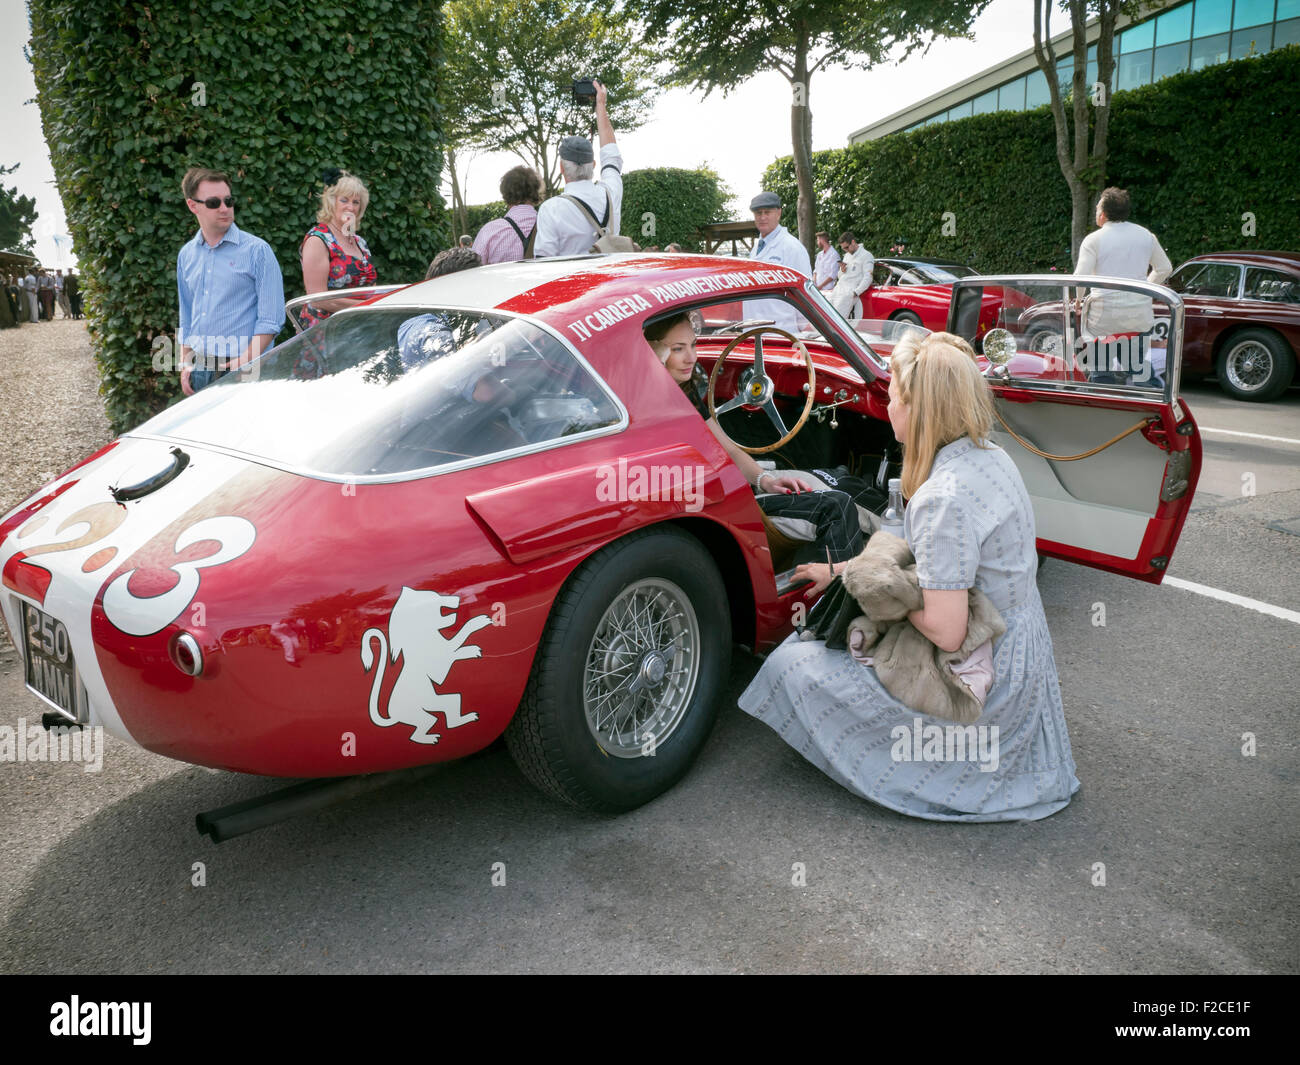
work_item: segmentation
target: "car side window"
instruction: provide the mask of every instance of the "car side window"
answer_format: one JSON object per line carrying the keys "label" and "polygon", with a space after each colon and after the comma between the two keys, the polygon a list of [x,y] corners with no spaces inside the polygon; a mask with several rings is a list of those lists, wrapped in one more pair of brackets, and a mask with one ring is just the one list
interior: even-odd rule
{"label": "car side window", "polygon": [[1196,271],[1182,278],[1178,290],[1184,295],[1220,298],[1237,298],[1242,269],[1237,265],[1225,263],[1201,263]]}
{"label": "car side window", "polygon": [[890,266],[885,263],[877,263],[873,272],[873,284],[879,287],[884,287],[892,284],[892,280],[893,274]]}
{"label": "car side window", "polygon": [[1273,302],[1300,303],[1300,285],[1294,277],[1271,269],[1256,267],[1251,267],[1246,269],[1243,298]]}

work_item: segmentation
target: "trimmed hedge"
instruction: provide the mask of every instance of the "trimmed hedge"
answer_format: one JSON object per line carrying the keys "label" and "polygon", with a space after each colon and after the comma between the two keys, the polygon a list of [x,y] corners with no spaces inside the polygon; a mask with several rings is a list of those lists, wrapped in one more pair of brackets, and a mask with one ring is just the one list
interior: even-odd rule
{"label": "trimmed hedge", "polygon": [[[1107,183],[1129,188],[1134,200],[1134,220],[1154,231],[1175,265],[1195,254],[1232,249],[1300,249],[1300,198],[1293,175],[1300,148],[1300,45],[1259,56],[1181,74],[1112,97]],[[1028,111],[979,115],[814,155],[814,186],[818,199],[817,226],[835,237],[848,228],[877,256],[904,239],[909,254],[961,260],[984,272],[1070,270],[1070,197],[1055,157],[1055,131],[1049,107]],[[767,167],[763,187],[783,195],[785,224],[793,227],[796,196],[792,158],[786,156]],[[1254,215],[1255,234],[1243,233],[1246,211]]]}
{"label": "trimmed hedge", "polygon": [[715,172],[705,166],[690,170],[678,168],[649,168],[631,171],[624,175],[624,198],[621,210],[621,231],[642,246],[654,245],[662,248],[670,243],[680,243],[685,251],[699,250],[697,230],[704,225],[730,217],[726,207],[732,195]]}
{"label": "trimmed hedge", "polygon": [[[703,225],[726,217],[726,205],[732,195],[710,168],[702,167],[692,170],[673,168],[653,168],[631,171],[624,175],[624,197],[621,212],[621,232],[643,246],[680,243],[684,250],[698,250],[696,231]],[[504,214],[505,206],[503,200],[467,207],[471,235],[476,235],[483,224]],[[643,232],[650,220],[645,218],[646,214],[654,214],[653,234]]]}
{"label": "trimmed hedge", "polygon": [[82,287],[110,422],[123,432],[180,396],[179,375],[152,369],[151,338],[164,334],[174,338],[178,315],[175,270],[177,251],[198,229],[180,193],[180,178],[191,164],[221,169],[231,174],[238,226],[268,241],[280,259],[287,299],[302,293],[298,244],[316,219],[322,167],[334,164],[352,170],[367,183],[372,197],[361,228],[372,249],[380,282],[420,279],[433,252],[449,244],[446,216],[439,191],[442,160],[436,96],[441,34],[441,0],[346,0],[323,6],[283,0],[212,0],[196,7],[125,0],[106,6],[78,0],[31,0],[32,58],[44,131],[83,279]]}

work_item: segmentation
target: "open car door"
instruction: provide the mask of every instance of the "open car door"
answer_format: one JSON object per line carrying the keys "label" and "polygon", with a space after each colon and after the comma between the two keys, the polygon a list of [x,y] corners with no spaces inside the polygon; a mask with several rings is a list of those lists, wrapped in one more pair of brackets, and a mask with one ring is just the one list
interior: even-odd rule
{"label": "open car door", "polygon": [[[1034,276],[967,277],[954,283],[947,327],[976,348],[995,395],[994,439],[1017,463],[1034,505],[1039,553],[1155,583],[1161,582],[1188,513],[1201,468],[1201,443],[1195,421],[1178,395],[1184,312],[1180,297],[1162,286],[1111,278]],[[992,296],[998,308],[992,329],[980,315]]]}

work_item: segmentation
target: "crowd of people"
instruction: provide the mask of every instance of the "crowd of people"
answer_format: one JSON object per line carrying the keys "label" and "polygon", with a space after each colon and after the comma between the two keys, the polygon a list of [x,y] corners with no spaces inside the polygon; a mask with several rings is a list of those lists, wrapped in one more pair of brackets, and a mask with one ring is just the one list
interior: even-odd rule
{"label": "crowd of people", "polygon": [[64,319],[82,318],[82,300],[80,290],[80,280],[74,269],[49,271],[40,265],[30,267],[26,272],[12,272],[0,275],[6,299],[15,322],[53,321],[56,303]]}

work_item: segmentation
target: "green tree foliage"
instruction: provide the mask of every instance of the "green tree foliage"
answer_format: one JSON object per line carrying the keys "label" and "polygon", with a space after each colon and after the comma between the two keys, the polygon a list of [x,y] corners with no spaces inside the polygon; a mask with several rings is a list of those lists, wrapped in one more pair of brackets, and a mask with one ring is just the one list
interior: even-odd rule
{"label": "green tree foliage", "polygon": [[661,248],[670,243],[680,243],[684,250],[699,250],[697,231],[706,224],[724,219],[731,192],[712,169],[702,165],[694,170],[675,168],[652,168],[630,171],[624,177],[624,198],[621,212],[623,232],[643,246],[655,245]]}
{"label": "green tree foliage", "polygon": [[[32,227],[37,217],[34,198],[27,196],[19,196],[17,186],[6,187],[0,182],[0,250],[31,254],[34,250]],[[20,164],[9,167],[0,166],[0,177],[13,173]]]}
{"label": "green tree foliage", "polygon": [[800,239],[812,253],[817,225],[812,190],[812,135],[811,80],[818,71],[831,66],[864,68],[878,64],[899,44],[910,51],[936,36],[962,36],[989,0],[629,0],[629,7],[646,20],[646,39],[666,41],[662,51],[673,65],[672,83],[700,88],[707,94],[720,88],[724,95],[760,72],[777,71],[791,84],[790,120],[797,198],[795,218]]}
{"label": "green tree foliage", "polygon": [[568,134],[590,135],[594,127],[594,109],[573,102],[572,82],[591,76],[603,82],[609,91],[608,110],[616,135],[635,129],[648,118],[659,91],[654,71],[656,59],[633,22],[611,3],[580,0],[452,0],[448,5],[447,51],[449,63],[442,99],[456,150],[473,147],[513,153],[543,176],[547,196],[559,186],[558,141]]}
{"label": "green tree foliage", "polygon": [[[1088,229],[1094,204],[1106,184],[1111,90],[1115,65],[1114,42],[1116,25],[1119,14],[1140,15],[1143,5],[1141,0],[1064,0],[1072,30],[1073,62],[1070,93],[1063,93],[1057,79],[1057,56],[1051,40],[1051,13],[1061,0],[1034,0],[1033,31],[1035,59],[1048,84],[1058,164],[1071,194],[1072,251],[1075,257]],[[1087,84],[1087,22],[1094,13],[1098,23],[1096,84]]]}
{"label": "green tree foliage", "polygon": [[[835,234],[850,228],[875,255],[883,255],[901,239],[911,254],[964,261],[985,273],[1068,270],[1072,267],[1070,197],[1057,164],[1052,113],[1047,105],[1029,112],[996,112],[815,154],[812,175],[822,227]],[[1109,153],[1110,182],[1131,190],[1136,221],[1154,231],[1175,265],[1191,256],[1211,251],[1300,247],[1300,203],[1281,146],[1295,142],[1295,115],[1300,112],[1300,45],[1171,77],[1150,85],[1113,95]],[[795,187],[793,161],[787,156],[769,165],[763,182],[791,204]]]}
{"label": "green tree foliage", "polygon": [[[675,168],[652,168],[630,171],[624,175],[624,196],[622,210],[622,231],[643,246],[655,245],[661,248],[672,242],[680,243],[684,250],[697,250],[699,245],[696,232],[703,225],[723,219],[732,194],[712,168],[702,165],[694,170]],[[468,206],[469,228],[465,231],[475,236],[484,223],[503,216],[506,208],[503,200],[485,204]]]}
{"label": "green tree foliage", "polygon": [[441,0],[345,0],[325,6],[286,0],[212,0],[196,7],[129,0],[99,6],[75,0],[31,0],[32,58],[43,127],[79,264],[109,418],[115,429],[124,431],[180,395],[178,375],[152,369],[153,337],[174,334],[178,317],[175,266],[178,249],[198,228],[180,193],[180,177],[190,165],[227,170],[238,200],[236,223],[271,243],[282,265],[287,298],[302,292],[298,243],[316,219],[322,167],[335,164],[353,171],[367,183],[372,197],[363,225],[382,282],[419,279],[434,250],[447,245],[446,216],[438,190],[442,158],[436,95],[441,35]]}

